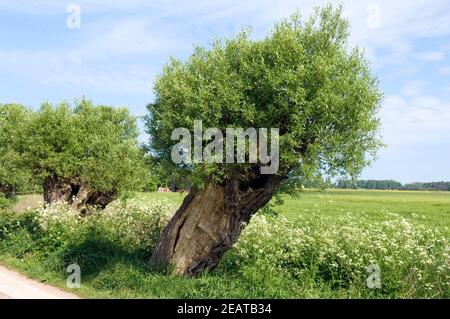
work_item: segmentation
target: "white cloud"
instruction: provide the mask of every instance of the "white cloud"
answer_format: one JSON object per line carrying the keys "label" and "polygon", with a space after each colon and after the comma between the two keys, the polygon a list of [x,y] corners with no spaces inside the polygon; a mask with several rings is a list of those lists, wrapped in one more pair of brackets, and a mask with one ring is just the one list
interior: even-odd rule
{"label": "white cloud", "polygon": [[[254,26],[257,32],[262,32],[272,25],[276,21],[287,16],[298,8],[305,17],[309,14],[314,6],[326,4],[327,0],[307,0],[299,2],[298,0],[282,0],[275,2],[267,0],[258,0],[240,1],[236,0],[218,1],[197,0],[188,2],[179,0],[162,1],[130,0],[126,1],[112,0],[99,0],[95,1],[81,0],[74,1],[34,0],[15,1],[11,0],[3,0],[0,4],[0,10],[6,10],[38,14],[66,14],[65,9],[68,4],[74,2],[80,5],[83,14],[96,14],[107,15],[113,13],[131,15],[127,22],[127,28],[133,24],[131,20],[136,19],[134,26],[137,33],[135,38],[139,38],[142,30],[148,31],[147,25],[152,21],[152,30],[163,38],[168,33],[160,32],[168,29],[176,33],[183,33],[185,25],[192,25],[198,30],[209,27],[213,24],[216,33],[231,26],[239,28],[249,25]],[[404,1],[378,0],[372,3],[355,0],[349,0],[344,3],[345,11],[351,21],[354,42],[361,44],[371,50],[375,48],[390,48],[394,64],[401,56],[409,52],[405,49],[412,38],[419,38],[450,35],[450,13],[447,0],[426,0]],[[380,24],[380,29],[371,28],[370,21],[373,12],[367,10],[374,4],[379,8]],[[124,21],[118,20],[116,29]]]}
{"label": "white cloud", "polygon": [[450,84],[449,86],[443,87],[441,90],[447,93],[450,93]]}
{"label": "white cloud", "polygon": [[[329,2],[310,0],[283,0],[276,2],[267,0],[231,1],[209,1],[205,0],[188,2],[179,0],[161,1],[131,0],[127,1],[49,0],[27,0],[21,1],[1,0],[0,11],[4,10],[32,14],[43,14],[66,15],[66,5],[75,2],[81,6],[82,23],[79,35],[73,43],[62,45],[57,49],[11,50],[0,52],[0,70],[6,70],[51,85],[89,85],[104,91],[144,92],[149,89],[154,76],[170,55],[182,55],[191,51],[194,43],[206,43],[214,35],[228,35],[245,26],[254,26],[256,34],[263,34],[276,21],[299,9],[303,16],[308,16],[314,6]],[[378,0],[374,2],[380,8],[380,29],[370,28],[368,7],[373,3],[354,0],[344,2],[345,11],[352,24],[352,42],[365,48],[377,71],[389,67],[393,68],[386,77],[409,77],[420,69],[422,63],[442,60],[445,50],[441,48],[437,51],[415,52],[415,40],[424,38],[450,35],[450,11],[446,0],[426,0],[406,1]],[[416,83],[400,92],[403,98],[419,95],[420,86]],[[447,68],[441,68],[442,73],[450,72]]]}
{"label": "white cloud", "polygon": [[62,51],[21,51],[0,51],[0,69],[7,74],[11,74],[11,77],[22,77],[23,81],[32,80],[34,83],[56,88],[63,87],[93,88],[101,92],[144,93],[151,92],[151,79],[154,75],[154,72],[149,65],[148,70],[143,69],[141,65],[135,65],[131,64],[125,65],[115,65],[113,69],[107,63],[84,63],[78,52]]}
{"label": "white cloud", "polygon": [[394,147],[400,145],[420,143],[447,142],[450,134],[450,103],[434,96],[420,95],[416,95],[408,97],[397,95],[390,95],[385,98],[381,112],[382,126],[382,131],[386,142],[389,146]]}
{"label": "white cloud", "polygon": [[447,66],[439,68],[440,73],[444,75],[450,75],[450,66]]}
{"label": "white cloud", "polygon": [[50,87],[62,87],[87,88],[102,92],[111,92],[125,94],[151,94],[154,77],[163,64],[156,59],[160,56],[164,56],[166,62],[170,55],[174,55],[183,50],[191,49],[193,38],[182,30],[174,31],[175,26],[158,26],[158,20],[132,16],[123,18],[103,17],[98,19],[91,23],[84,23],[78,33],[76,40],[58,48],[26,49],[17,50],[13,49],[0,49],[0,69],[2,73],[10,74],[19,78],[30,79],[36,83]]}
{"label": "white cloud", "polygon": [[415,55],[417,59],[426,62],[438,62],[444,60],[445,56],[446,56],[445,52],[437,51],[431,51],[427,52],[424,52],[418,53]]}
{"label": "white cloud", "polygon": [[422,91],[423,87],[427,84],[425,82],[421,81],[413,81],[404,86],[404,87],[401,92],[402,95],[407,96],[415,96],[419,95]]}
{"label": "white cloud", "polygon": [[119,19],[115,18],[107,18],[101,19],[87,25],[83,31],[84,38],[80,39],[78,49],[93,56],[113,57],[114,56],[126,56],[129,54],[137,54],[142,53],[157,54],[175,52],[181,49],[191,48],[191,42],[195,40],[182,29],[174,30],[174,27],[169,25],[160,25],[158,20],[140,16],[135,17],[127,17]]}

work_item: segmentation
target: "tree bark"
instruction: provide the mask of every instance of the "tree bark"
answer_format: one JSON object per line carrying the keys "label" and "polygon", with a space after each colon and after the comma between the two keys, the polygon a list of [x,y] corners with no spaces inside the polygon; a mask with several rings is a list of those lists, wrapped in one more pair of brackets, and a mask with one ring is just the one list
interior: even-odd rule
{"label": "tree bark", "polygon": [[77,177],[65,178],[57,176],[54,174],[44,179],[43,185],[44,195],[44,201],[46,204],[50,204],[58,202],[63,202],[69,204],[74,209],[78,210],[83,214],[88,213],[90,208],[94,206],[104,209],[116,196],[115,192],[112,191],[108,192],[102,192],[96,191],[87,184]]}
{"label": "tree bark", "polygon": [[71,189],[75,186],[71,183],[70,179],[57,177],[56,175],[51,175],[53,176],[46,177],[43,182],[44,200],[45,203],[50,204],[58,202],[64,202],[68,203],[75,194],[75,191]]}
{"label": "tree bark", "polygon": [[250,182],[243,183],[236,179],[232,179],[221,185],[209,185],[199,191],[191,190],[161,235],[156,245],[150,260],[150,267],[158,269],[169,266],[174,274],[189,276],[196,276],[205,271],[210,271],[216,267],[226,251],[230,249],[233,244],[237,242],[239,235],[254,213],[267,204],[272,197],[274,192],[284,178],[278,176],[270,175],[263,175]]}
{"label": "tree bark", "polygon": [[7,185],[0,185],[0,193],[3,193],[6,198],[10,198],[14,196],[14,187],[10,185],[6,184]]}

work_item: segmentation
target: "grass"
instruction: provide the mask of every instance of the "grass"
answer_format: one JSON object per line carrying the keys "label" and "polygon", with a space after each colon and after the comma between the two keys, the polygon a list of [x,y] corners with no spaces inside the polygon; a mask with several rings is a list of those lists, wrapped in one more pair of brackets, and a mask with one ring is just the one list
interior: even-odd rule
{"label": "grass", "polygon": [[[149,271],[147,264],[158,228],[153,216],[156,210],[158,218],[165,214],[165,206],[171,213],[186,194],[172,193],[138,193],[130,205],[117,208],[117,214],[96,217],[89,221],[66,218],[67,212],[56,211],[55,216],[46,214],[44,225],[39,211],[20,214],[0,213],[0,262],[40,280],[65,289],[67,265],[74,262],[80,265],[82,272],[82,287],[75,293],[88,298],[418,298],[429,297],[450,298],[450,268],[447,254],[450,222],[450,194],[442,192],[366,191],[335,190],[319,192],[308,189],[297,198],[283,195],[284,204],[276,207],[280,217],[257,216],[247,228],[236,248],[228,252],[216,270],[197,279],[187,279]],[[367,262],[372,259],[383,268],[383,288],[378,290],[368,289],[365,284]],[[431,229],[437,229],[439,233],[431,233]]]}
{"label": "grass", "polygon": [[444,192],[397,191],[378,191],[356,190],[331,190],[322,192],[312,191],[307,191],[298,199],[293,199],[287,196],[283,196],[285,203],[279,209],[282,214],[294,218],[300,215],[306,215],[315,210],[320,214],[332,217],[336,217],[341,216],[347,213],[352,213],[355,217],[365,213],[372,221],[382,221],[386,213],[393,213],[398,214],[413,222],[419,223],[429,227],[435,227],[448,234],[448,229],[450,226],[450,193]]}
{"label": "grass", "polygon": [[[281,195],[284,204],[275,207],[276,211],[289,218],[297,218],[307,216],[314,213],[333,218],[350,213],[356,216],[367,215],[371,221],[382,221],[387,213],[393,213],[398,214],[413,222],[419,223],[431,228],[436,228],[450,236],[450,192],[420,191],[393,191],[371,190],[326,190],[322,191],[312,190],[306,190],[295,197],[288,195]],[[141,193],[136,195],[141,202],[162,198],[175,205],[180,205],[185,195],[181,193]]]}

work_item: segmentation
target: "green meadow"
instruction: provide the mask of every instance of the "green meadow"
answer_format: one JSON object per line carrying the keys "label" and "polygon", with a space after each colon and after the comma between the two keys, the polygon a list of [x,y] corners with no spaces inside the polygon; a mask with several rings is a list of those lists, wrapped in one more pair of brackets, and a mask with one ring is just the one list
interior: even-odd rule
{"label": "green meadow", "polygon": [[[350,213],[357,217],[362,214],[374,221],[379,221],[385,219],[385,213],[393,213],[398,214],[411,221],[433,228],[437,228],[449,235],[450,221],[450,192],[422,191],[394,191],[372,190],[314,190],[308,189],[295,196],[287,195],[281,195],[284,204],[273,207],[275,211],[286,217],[293,218],[317,214],[331,218],[345,215]],[[185,194],[181,193],[140,193],[136,197],[141,201],[163,198],[176,205],[180,204]]]}
{"label": "green meadow", "polygon": [[[66,289],[67,266],[73,263],[80,265],[82,275],[81,287],[73,292],[88,298],[340,298],[450,298],[450,249],[449,245],[450,225],[450,193],[441,192],[341,190],[306,190],[295,196],[281,195],[282,204],[271,207],[278,214],[259,212],[245,229],[238,243],[228,252],[215,270],[196,279],[182,278],[164,273],[151,272],[146,265],[158,235],[186,194],[180,193],[139,193],[131,198],[115,202],[103,212],[81,218],[68,212],[63,207],[48,209],[39,208],[38,197],[21,197],[15,207],[23,207],[20,202],[26,202],[29,209],[21,212],[3,211],[0,215],[0,262],[39,280]],[[371,287],[367,280],[371,274],[366,267],[374,264],[381,269],[381,287]]]}

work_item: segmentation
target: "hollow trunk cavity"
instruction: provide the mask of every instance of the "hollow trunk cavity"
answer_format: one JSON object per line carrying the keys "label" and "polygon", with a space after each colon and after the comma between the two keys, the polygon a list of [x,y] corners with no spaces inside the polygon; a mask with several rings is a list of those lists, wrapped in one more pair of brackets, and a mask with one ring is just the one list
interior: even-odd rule
{"label": "hollow trunk cavity", "polygon": [[91,207],[105,208],[115,197],[117,195],[113,192],[100,192],[93,189],[87,184],[82,181],[79,177],[64,178],[53,175],[45,178],[43,185],[44,195],[44,202],[47,204],[52,204],[58,202],[63,202],[68,204],[73,208],[83,213],[87,213]]}

